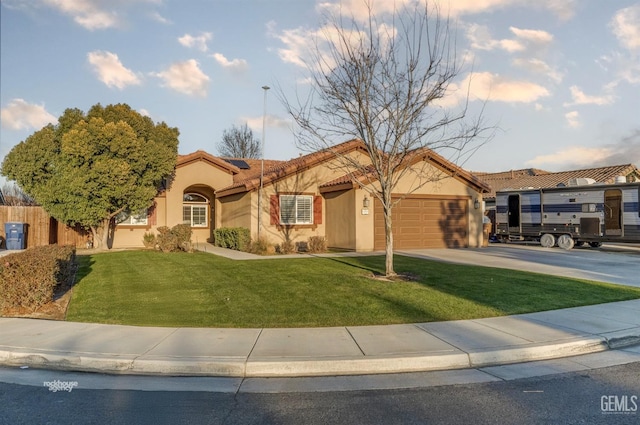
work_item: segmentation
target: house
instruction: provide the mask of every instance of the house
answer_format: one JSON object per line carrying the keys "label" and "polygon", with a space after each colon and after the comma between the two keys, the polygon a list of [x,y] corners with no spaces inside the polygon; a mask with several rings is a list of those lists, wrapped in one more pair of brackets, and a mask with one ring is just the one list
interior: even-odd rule
{"label": "house", "polygon": [[[383,250],[385,243],[384,223],[381,203],[362,187],[375,188],[378,182],[369,175],[353,175],[340,166],[339,156],[344,156],[365,165],[370,161],[361,141],[351,140],[328,150],[319,151],[287,161],[264,161],[264,172],[260,160],[220,158],[201,151],[179,156],[174,175],[154,200],[154,205],[146,214],[121,218],[115,232],[114,247],[141,246],[144,233],[153,232],[160,226],[172,226],[184,222],[192,224],[194,242],[210,241],[217,227],[246,227],[254,238],[259,234],[274,244],[305,242],[312,236],[326,237],[329,247],[359,251]],[[477,247],[483,245],[481,195],[489,190],[488,184],[431,151],[424,150],[402,165],[409,171],[398,183],[394,197],[399,200],[393,211],[394,247],[398,249],[456,247]],[[417,170],[430,173],[429,181],[417,189]],[[259,185],[262,176],[262,192]]]}

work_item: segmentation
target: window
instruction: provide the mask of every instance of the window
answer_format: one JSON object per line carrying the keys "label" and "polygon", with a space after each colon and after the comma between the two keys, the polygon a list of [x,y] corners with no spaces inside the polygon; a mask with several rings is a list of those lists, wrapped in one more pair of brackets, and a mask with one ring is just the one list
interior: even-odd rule
{"label": "window", "polygon": [[280,224],[313,224],[313,196],[303,195],[280,195]]}
{"label": "window", "polygon": [[183,198],[183,223],[188,224],[192,227],[207,227],[208,223],[208,219],[209,201],[201,195],[193,193],[186,193]]}
{"label": "window", "polygon": [[596,204],[592,203],[585,203],[587,204],[582,204],[582,212],[587,213],[591,213],[596,212]]}
{"label": "window", "polygon": [[126,212],[122,212],[116,216],[116,221],[117,225],[145,226],[148,224],[148,212],[146,209],[136,214],[133,214],[127,211]]}

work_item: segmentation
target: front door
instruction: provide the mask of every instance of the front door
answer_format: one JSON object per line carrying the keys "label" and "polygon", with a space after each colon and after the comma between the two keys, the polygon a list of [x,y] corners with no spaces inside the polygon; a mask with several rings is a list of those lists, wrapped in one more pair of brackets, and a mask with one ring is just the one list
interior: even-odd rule
{"label": "front door", "polygon": [[508,221],[509,233],[520,233],[521,231],[520,214],[521,216],[520,205],[520,195],[509,195],[508,200]]}
{"label": "front door", "polygon": [[623,223],[622,222],[622,191],[619,189],[609,189],[605,191],[604,198],[604,215],[605,235],[610,236],[622,236]]}

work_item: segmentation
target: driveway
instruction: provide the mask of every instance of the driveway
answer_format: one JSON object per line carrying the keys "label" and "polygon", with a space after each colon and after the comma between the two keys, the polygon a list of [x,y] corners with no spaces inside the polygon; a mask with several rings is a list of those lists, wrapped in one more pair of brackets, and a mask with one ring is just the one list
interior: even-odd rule
{"label": "driveway", "polygon": [[396,253],[411,256],[449,262],[521,270],[570,277],[586,279],[640,287],[640,245],[611,245],[605,244],[601,249],[585,248],[577,248],[567,251],[557,248],[543,248],[538,246],[511,244],[492,244],[486,248],[454,249],[433,249],[398,251]]}

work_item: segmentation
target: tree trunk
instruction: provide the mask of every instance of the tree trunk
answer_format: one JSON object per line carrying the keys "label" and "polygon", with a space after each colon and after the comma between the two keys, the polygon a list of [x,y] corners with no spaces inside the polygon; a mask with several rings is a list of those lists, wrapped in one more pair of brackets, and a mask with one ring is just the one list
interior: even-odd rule
{"label": "tree trunk", "polygon": [[99,227],[93,226],[92,225],[91,229],[93,237],[93,248],[100,250],[105,250],[110,249],[109,243],[110,227],[111,219],[105,219]]}
{"label": "tree trunk", "polygon": [[389,207],[391,200],[388,205],[383,205],[385,228],[385,274],[388,278],[396,275],[394,270],[393,257],[393,243],[392,220],[391,214],[392,210]]}
{"label": "tree trunk", "polygon": [[110,230],[109,228],[111,220],[109,217],[109,219],[105,219],[102,224],[101,245],[100,249],[110,249],[109,242],[109,238]]}

